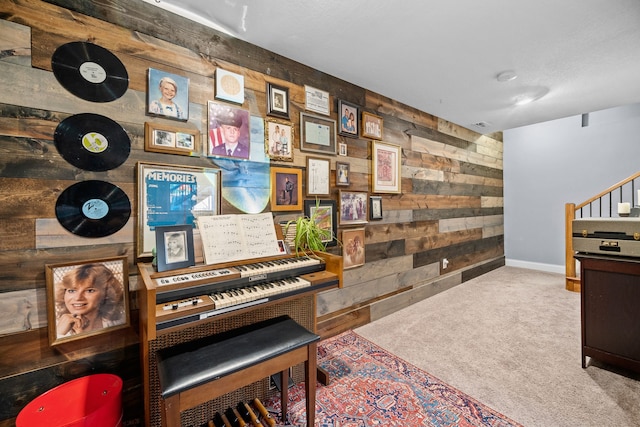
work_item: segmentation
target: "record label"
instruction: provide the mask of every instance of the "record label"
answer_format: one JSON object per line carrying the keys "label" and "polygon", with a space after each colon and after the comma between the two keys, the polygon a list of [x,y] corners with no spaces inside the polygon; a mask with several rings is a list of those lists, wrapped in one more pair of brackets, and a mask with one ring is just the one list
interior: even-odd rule
{"label": "record label", "polygon": [[105,69],[95,62],[87,61],[80,65],[79,70],[82,77],[86,80],[92,83],[98,84],[103,82],[106,80],[107,76]]}
{"label": "record label", "polygon": [[90,180],[74,184],[63,191],[56,202],[56,216],[59,222],[65,229],[78,236],[95,238],[108,236],[120,230],[128,222],[131,212],[131,204],[127,195],[118,187],[108,182],[96,180]]}
{"label": "record label", "polygon": [[108,148],[108,140],[102,134],[95,132],[89,132],[82,137],[82,146],[91,153],[101,153]]}

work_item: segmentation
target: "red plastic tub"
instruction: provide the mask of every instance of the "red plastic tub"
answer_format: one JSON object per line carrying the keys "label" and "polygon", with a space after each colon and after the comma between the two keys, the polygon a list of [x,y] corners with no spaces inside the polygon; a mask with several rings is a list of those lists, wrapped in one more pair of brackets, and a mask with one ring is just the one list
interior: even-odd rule
{"label": "red plastic tub", "polygon": [[109,374],[96,374],[79,378],[62,384],[40,395],[24,407],[18,415],[16,421],[16,427],[120,427],[122,423],[122,380],[118,376]]}

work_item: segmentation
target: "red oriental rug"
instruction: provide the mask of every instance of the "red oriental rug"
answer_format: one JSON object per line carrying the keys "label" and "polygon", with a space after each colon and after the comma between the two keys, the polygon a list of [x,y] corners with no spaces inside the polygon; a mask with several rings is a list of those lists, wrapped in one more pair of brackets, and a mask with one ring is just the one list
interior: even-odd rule
{"label": "red oriental rug", "polygon": [[[388,352],[352,331],[348,331],[323,341],[318,345],[318,364],[329,372],[331,380],[328,386],[318,385],[316,403],[316,426],[322,427],[443,426],[471,427],[488,426],[495,427],[522,426],[436,378]],[[293,426],[306,426],[304,384],[298,384],[289,389],[290,398],[288,419]],[[280,413],[279,397],[265,402],[266,406],[276,414]]]}

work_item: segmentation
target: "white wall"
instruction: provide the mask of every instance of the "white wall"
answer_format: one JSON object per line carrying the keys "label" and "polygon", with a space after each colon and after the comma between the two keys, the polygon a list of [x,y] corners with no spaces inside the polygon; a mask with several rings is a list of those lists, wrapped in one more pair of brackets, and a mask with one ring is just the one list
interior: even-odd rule
{"label": "white wall", "polygon": [[[564,273],[564,203],[579,204],[634,174],[640,170],[640,103],[591,113],[588,127],[582,127],[581,115],[504,131],[504,200],[505,254],[507,265]],[[631,202],[630,198],[624,195],[624,201]],[[619,200],[614,200],[614,212]]]}

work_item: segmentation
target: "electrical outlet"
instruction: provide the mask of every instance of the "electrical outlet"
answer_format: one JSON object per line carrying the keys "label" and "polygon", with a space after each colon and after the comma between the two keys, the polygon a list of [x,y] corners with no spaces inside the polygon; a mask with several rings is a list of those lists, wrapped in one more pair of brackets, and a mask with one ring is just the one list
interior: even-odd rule
{"label": "electrical outlet", "polygon": [[447,269],[449,262],[447,258],[443,258],[442,261],[442,269]]}

